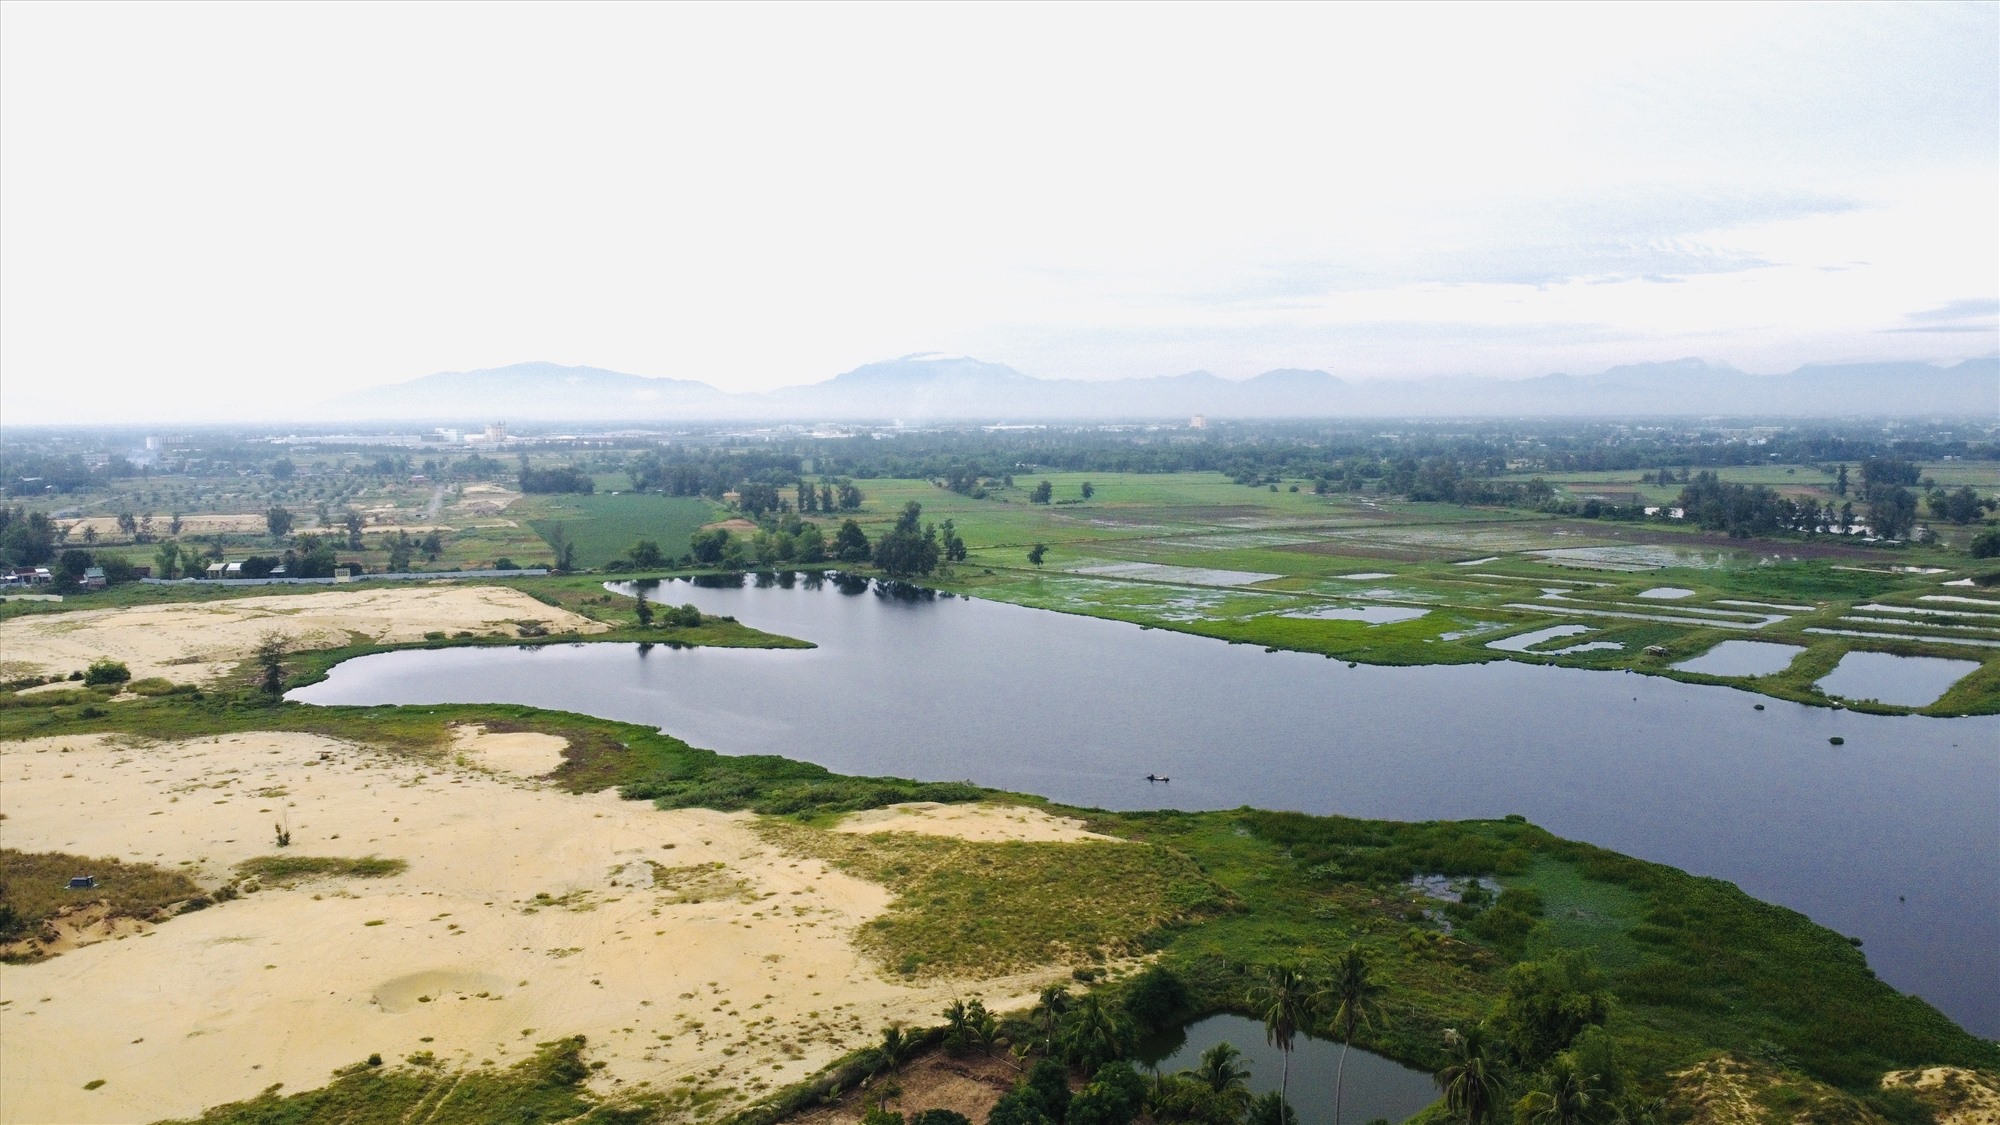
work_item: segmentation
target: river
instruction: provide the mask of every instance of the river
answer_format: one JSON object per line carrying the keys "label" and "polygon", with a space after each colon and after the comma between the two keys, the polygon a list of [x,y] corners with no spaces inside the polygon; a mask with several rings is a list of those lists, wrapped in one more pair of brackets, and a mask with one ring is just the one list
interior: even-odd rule
{"label": "river", "polygon": [[1409,820],[1522,815],[1558,834],[1731,882],[1864,942],[1871,965],[1889,983],[1922,996],[1979,1035],[2000,1035],[2000,831],[2000,718],[1886,717],[1782,702],[1735,690],[1633,674],[1517,664],[1364,667],[1090,618],[951,596],[898,597],[866,583],[800,581],[699,585],[677,579],[650,594],[818,644],[815,650],[680,649],[603,644],[409,651],[353,659],[290,698],[318,704],[513,702],[645,724],[724,754],[779,753],[845,773],[972,781],[1080,805],[1120,809],[1260,807]]}

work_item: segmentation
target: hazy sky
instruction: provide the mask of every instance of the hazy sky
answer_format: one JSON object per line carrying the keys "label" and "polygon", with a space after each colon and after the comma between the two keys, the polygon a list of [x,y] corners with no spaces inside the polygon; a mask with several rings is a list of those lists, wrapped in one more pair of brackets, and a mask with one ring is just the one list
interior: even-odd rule
{"label": "hazy sky", "polygon": [[1815,361],[1979,357],[2000,348],[2000,5],[1118,6],[49,5],[14,2],[0,8],[0,422],[310,414],[310,402],[356,386],[538,358],[757,389],[817,380],[872,360],[928,349],[979,356],[1040,376],[1094,378],[1209,370],[1234,378],[1289,365],[1369,378],[1456,372],[1525,375],[1698,355],[1764,373]]}

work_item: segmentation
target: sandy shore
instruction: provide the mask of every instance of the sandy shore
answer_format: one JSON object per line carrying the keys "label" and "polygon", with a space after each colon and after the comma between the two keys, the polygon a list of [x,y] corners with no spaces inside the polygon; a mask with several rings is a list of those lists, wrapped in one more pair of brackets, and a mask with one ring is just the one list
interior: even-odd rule
{"label": "sandy shore", "polygon": [[984,804],[944,804],[924,802],[895,805],[848,815],[833,830],[838,832],[863,834],[902,832],[953,837],[980,842],[1069,842],[1087,840],[1114,840],[1118,838],[1090,832],[1078,820],[1056,816],[1031,807]]}
{"label": "sandy shore", "polygon": [[103,656],[125,662],[135,678],[160,677],[179,683],[207,683],[233,670],[267,632],[281,632],[295,649],[335,647],[359,640],[391,643],[421,640],[428,632],[515,636],[517,621],[535,621],[551,632],[600,632],[608,627],[505,587],[455,585],[277,595],[220,601],[106,609],[14,618],[0,623],[0,665],[10,677],[70,673]]}
{"label": "sandy shore", "polygon": [[[252,1095],[276,1082],[296,1091],[324,1085],[330,1070],[379,1052],[389,1061],[430,1049],[449,1065],[509,1064],[556,1035],[588,1034],[602,1089],[671,1084],[686,1074],[751,1095],[800,1078],[901,1020],[929,1024],[953,996],[980,994],[995,1008],[1023,1004],[1060,969],[998,980],[906,986],[888,981],[850,945],[850,934],[889,905],[885,889],[770,848],[737,816],[697,810],[664,812],[608,794],[580,798],[491,771],[540,772],[554,750],[546,736],[488,735],[468,728],[436,761],[421,762],[312,735],[257,733],[157,745],[90,736],[0,745],[0,794],[8,846],[179,865],[207,885],[225,880],[237,861],[274,853],[273,822],[289,821],[294,855],[401,857],[409,869],[393,878],[323,880],[254,894],[32,965],[0,967],[0,1122],[149,1121]],[[1029,824],[1003,809],[971,814],[962,826]],[[940,822],[934,811],[900,810],[877,823]]]}

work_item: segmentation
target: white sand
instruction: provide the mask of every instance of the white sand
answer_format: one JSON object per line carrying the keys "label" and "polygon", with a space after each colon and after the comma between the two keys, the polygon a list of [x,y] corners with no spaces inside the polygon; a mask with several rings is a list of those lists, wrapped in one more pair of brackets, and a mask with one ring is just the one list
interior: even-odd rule
{"label": "white sand", "polygon": [[2000,1125],[2000,1076],[1964,1068],[1939,1066],[1915,1070],[1892,1071],[1884,1075],[1881,1084],[1884,1088],[1907,1087],[1936,1111],[1939,1125]]}
{"label": "white sand", "polygon": [[1069,842],[1087,840],[1113,840],[1117,838],[1087,831],[1076,819],[1058,817],[1033,807],[984,804],[945,804],[924,802],[899,804],[848,815],[833,829],[837,832],[863,834],[902,832],[952,837],[981,842]]}
{"label": "white sand", "polygon": [[[450,752],[427,764],[310,735],[255,733],[188,742],[122,746],[102,736],[0,744],[0,796],[8,846],[180,865],[206,884],[222,880],[236,861],[273,852],[272,822],[288,818],[296,854],[399,857],[411,865],[402,876],[269,889],[36,964],[0,967],[0,1122],[153,1120],[252,1095],[275,1082],[294,1092],[324,1085],[331,1070],[379,1052],[390,1061],[427,1048],[451,1065],[518,1062],[541,1040],[586,1033],[603,1089],[672,1085],[683,1074],[753,1093],[801,1078],[900,1020],[929,1024],[952,997],[980,994],[996,1009],[1024,1004],[1061,969],[978,983],[892,984],[852,949],[848,935],[889,904],[885,889],[768,847],[736,816],[696,810],[664,812],[608,794],[581,798],[450,765]],[[648,861],[672,867],[722,863],[704,883],[656,890]]]}
{"label": "white sand", "polygon": [[280,632],[294,648],[333,648],[359,640],[388,643],[416,641],[433,631],[515,636],[515,621],[533,620],[552,632],[599,632],[609,627],[509,588],[488,586],[430,586],[263,596],[222,601],[144,606],[19,617],[0,622],[0,660],[19,675],[66,674],[105,656],[126,663],[134,678],[161,677],[180,683],[205,683],[231,672],[267,632]]}
{"label": "white sand", "polygon": [[453,751],[462,761],[487,769],[523,778],[542,778],[561,765],[568,740],[556,736],[534,732],[489,733],[481,725],[469,724],[454,728]]}

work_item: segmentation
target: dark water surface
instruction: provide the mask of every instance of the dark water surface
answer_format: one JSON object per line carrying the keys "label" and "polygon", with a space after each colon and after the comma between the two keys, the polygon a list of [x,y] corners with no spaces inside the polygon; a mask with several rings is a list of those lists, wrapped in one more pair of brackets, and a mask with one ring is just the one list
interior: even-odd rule
{"label": "dark water surface", "polygon": [[2000,1036],[2000,717],[1886,717],[1792,704],[1730,689],[1632,674],[1513,664],[1378,668],[968,598],[903,599],[835,582],[711,588],[675,580],[652,593],[659,602],[688,603],[821,646],[811,651],[676,649],[618,644],[411,651],[356,658],[291,698],[318,704],[505,702],[568,710],[658,727],[693,744],[730,754],[772,753],[818,763],[839,772],[975,782],[1081,805],[1121,809],[1258,807],[1409,820],[1522,815],[1558,834],[1728,881],[1864,941],[1871,965],[1894,986],[1920,994],[1979,1035]]}
{"label": "dark water surface", "polygon": [[[1165,1074],[1197,1067],[1202,1052],[1220,1042],[1228,1042],[1244,1054],[1240,1064],[1252,1071],[1248,1084],[1254,1095],[1279,1090],[1283,1073],[1283,1052],[1268,1043],[1263,1023],[1237,1015],[1221,1014],[1202,1019],[1184,1028],[1141,1043],[1136,1060]],[[1401,1123],[1441,1096],[1430,1075],[1356,1047],[1348,1052],[1340,1101],[1341,1122],[1357,1125],[1380,1118]],[[1340,1044],[1300,1034],[1295,1039],[1291,1060],[1288,1096],[1302,1125],[1330,1125],[1334,1118],[1336,1077],[1340,1075]]]}

